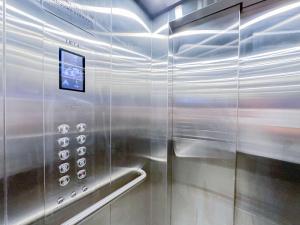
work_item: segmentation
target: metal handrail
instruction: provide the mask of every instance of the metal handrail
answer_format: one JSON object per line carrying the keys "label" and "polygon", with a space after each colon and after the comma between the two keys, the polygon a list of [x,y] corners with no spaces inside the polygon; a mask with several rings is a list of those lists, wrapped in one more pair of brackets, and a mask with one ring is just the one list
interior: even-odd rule
{"label": "metal handrail", "polygon": [[127,192],[141,183],[146,179],[147,175],[145,171],[141,169],[136,170],[140,175],[136,178],[120,188],[110,194],[79,213],[73,217],[69,219],[60,225],[73,225],[77,224],[96,212],[102,208]]}

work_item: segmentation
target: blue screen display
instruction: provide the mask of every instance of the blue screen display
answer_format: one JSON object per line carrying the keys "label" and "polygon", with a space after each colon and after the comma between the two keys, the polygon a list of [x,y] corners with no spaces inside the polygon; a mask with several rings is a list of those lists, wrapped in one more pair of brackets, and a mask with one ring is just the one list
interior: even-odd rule
{"label": "blue screen display", "polygon": [[60,84],[59,85],[60,89],[70,90],[84,92],[85,90],[85,57],[80,55],[60,48],[59,51],[59,63],[60,67],[59,69],[60,75],[59,80]]}

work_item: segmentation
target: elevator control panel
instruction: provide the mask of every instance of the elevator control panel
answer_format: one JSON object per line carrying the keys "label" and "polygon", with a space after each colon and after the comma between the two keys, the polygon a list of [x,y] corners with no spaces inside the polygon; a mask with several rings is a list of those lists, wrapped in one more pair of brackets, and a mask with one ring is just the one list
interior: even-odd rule
{"label": "elevator control panel", "polygon": [[[64,123],[57,125],[57,142],[58,152],[57,150],[58,158],[58,183],[62,190],[66,190],[62,193],[67,193],[69,189],[70,191],[67,198],[65,194],[58,197],[57,200],[57,204],[62,204],[63,201],[68,198],[72,198],[76,197],[78,193],[87,191],[84,181],[88,174],[87,171],[87,146],[86,148],[87,135],[86,134],[87,124],[83,122],[80,122],[75,124],[70,124]],[[79,184],[79,191],[75,187]],[[72,185],[69,184],[72,183]]]}
{"label": "elevator control panel", "polygon": [[59,51],[59,87],[60,89],[76,91],[83,92],[85,92],[85,57],[76,53],[60,48]]}
{"label": "elevator control panel", "polygon": [[[98,166],[102,169],[102,160],[106,161],[106,157],[101,157],[103,153],[102,150],[106,145],[102,145],[102,137],[100,145],[101,151],[97,151],[98,147],[98,127],[102,127],[102,123],[96,115],[102,113],[109,113],[104,107],[95,107],[96,95],[106,96],[107,89],[99,89],[95,83],[98,68],[94,65],[102,57],[95,53],[93,43],[85,40],[96,40],[92,34],[83,32],[80,26],[74,26],[74,22],[70,24],[60,18],[55,17],[52,21],[62,30],[67,30],[80,36],[68,35],[64,32],[54,36],[52,32],[45,30],[44,35],[45,40],[44,49],[46,50],[43,65],[45,75],[43,82],[43,91],[45,98],[43,104],[43,127],[44,133],[43,140],[45,159],[44,167],[45,181],[45,208],[51,211],[50,221],[45,222],[51,224],[52,218],[57,216],[59,217],[64,215],[59,213],[52,216],[52,211],[63,210],[67,206],[76,201],[81,205],[81,201],[85,204],[84,197],[94,190],[93,185],[97,183]],[[48,15],[46,19],[50,21],[52,15]],[[51,0],[46,0],[42,2],[56,2]],[[106,114],[105,115],[105,125],[106,123]]]}

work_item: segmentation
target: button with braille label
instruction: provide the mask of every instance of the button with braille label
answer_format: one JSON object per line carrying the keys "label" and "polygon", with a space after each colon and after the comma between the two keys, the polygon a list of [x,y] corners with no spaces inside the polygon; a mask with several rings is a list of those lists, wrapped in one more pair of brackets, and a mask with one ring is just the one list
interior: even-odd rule
{"label": "button with braille label", "polygon": [[68,150],[63,150],[58,152],[58,157],[59,155],[60,160],[67,160],[68,159],[70,155],[70,151]]}
{"label": "button with braille label", "polygon": [[64,187],[65,186],[70,182],[70,176],[68,175],[66,175],[64,176],[60,178],[59,177],[59,182],[60,186]]}
{"label": "button with braille label", "polygon": [[76,137],[77,142],[80,144],[84,144],[86,140],[86,136],[84,135],[80,135]]}
{"label": "button with braille label", "polygon": [[62,124],[57,127],[59,133],[61,134],[65,134],[69,132],[70,128],[71,127],[67,124]]}
{"label": "button with braille label", "polygon": [[86,170],[84,169],[80,170],[77,172],[77,174],[78,179],[80,179],[80,180],[85,178],[86,176]]}
{"label": "button with braille label", "polygon": [[76,125],[76,128],[78,132],[84,132],[86,129],[86,124],[84,123],[80,123]]}
{"label": "button with braille label", "polygon": [[58,141],[57,139],[59,146],[63,147],[67,147],[69,145],[70,139],[67,137],[61,137],[63,138],[59,138]]}
{"label": "button with braille label", "polygon": [[70,168],[70,164],[66,162],[67,163],[64,163],[60,165],[59,164],[59,169],[60,173],[63,173],[61,174],[68,172]]}
{"label": "button with braille label", "polygon": [[86,147],[84,146],[80,146],[82,147],[77,148],[77,150],[76,150],[78,155],[81,156],[85,155],[86,153]]}
{"label": "button with braille label", "polygon": [[77,160],[77,166],[80,168],[85,166],[86,164],[86,159],[85,158],[81,158]]}

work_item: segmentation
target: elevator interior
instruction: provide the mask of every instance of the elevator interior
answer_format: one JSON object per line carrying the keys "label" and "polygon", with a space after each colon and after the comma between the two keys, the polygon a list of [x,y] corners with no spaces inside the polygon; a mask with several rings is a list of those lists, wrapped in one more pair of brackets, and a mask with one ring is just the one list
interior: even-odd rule
{"label": "elevator interior", "polygon": [[298,225],[300,220],[300,120],[298,96],[300,92],[299,62],[300,26],[300,0],[188,0],[184,1],[106,0],[0,0],[0,64],[0,118],[0,224],[7,225],[77,224],[88,225]]}

